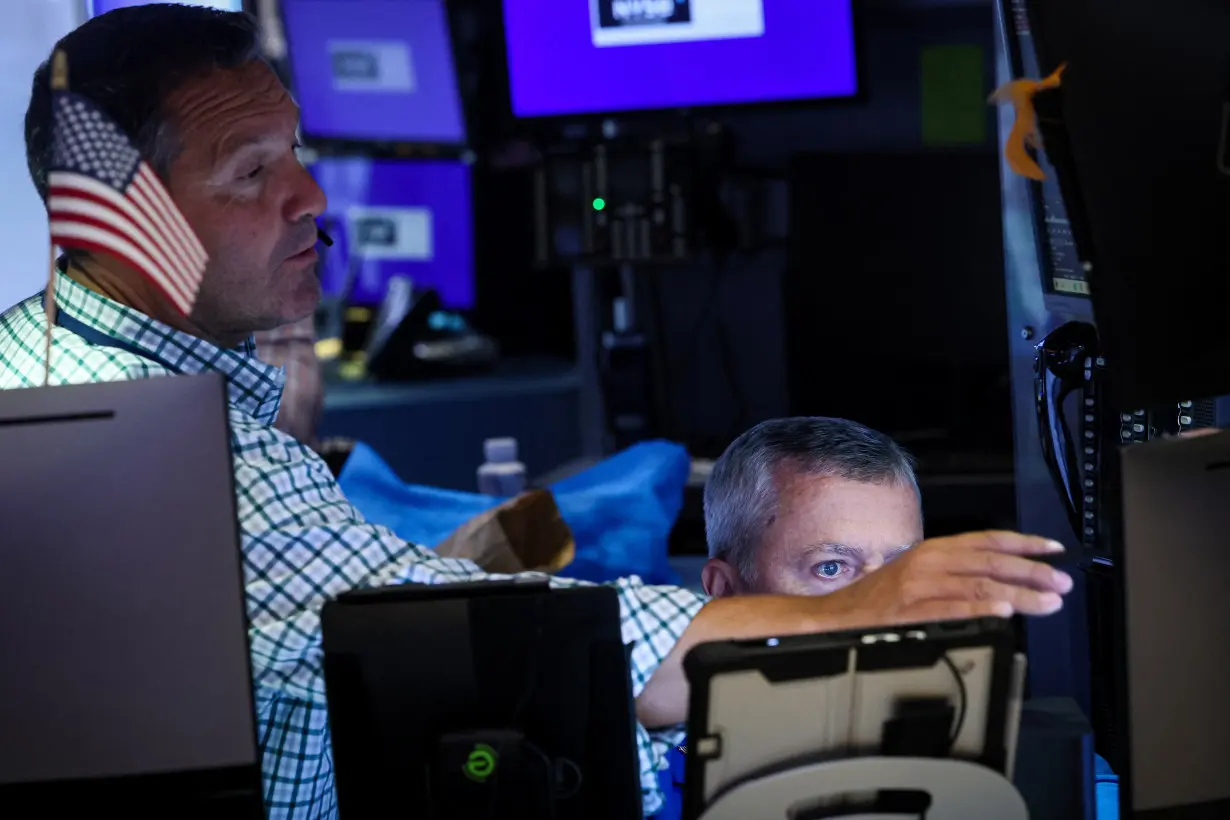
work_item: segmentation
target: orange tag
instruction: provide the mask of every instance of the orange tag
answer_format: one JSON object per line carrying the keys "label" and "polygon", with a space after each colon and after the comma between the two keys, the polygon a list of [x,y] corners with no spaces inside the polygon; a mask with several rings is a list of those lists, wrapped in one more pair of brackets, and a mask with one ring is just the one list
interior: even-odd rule
{"label": "orange tag", "polygon": [[992,104],[1011,104],[1015,110],[1015,121],[1004,147],[1004,156],[1011,170],[1020,175],[1036,181],[1045,180],[1045,174],[1027,149],[1039,147],[1040,139],[1037,127],[1037,117],[1033,100],[1034,96],[1040,92],[1060,87],[1066,64],[1062,64],[1047,78],[1040,80],[1021,79],[1009,82],[997,89],[988,100]]}

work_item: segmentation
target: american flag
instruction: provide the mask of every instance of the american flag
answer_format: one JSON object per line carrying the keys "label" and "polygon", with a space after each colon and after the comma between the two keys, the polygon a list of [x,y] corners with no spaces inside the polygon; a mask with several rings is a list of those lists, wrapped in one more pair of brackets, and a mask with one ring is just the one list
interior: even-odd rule
{"label": "american flag", "polygon": [[64,249],[78,249],[109,254],[148,277],[185,316],[192,310],[208,257],[203,247],[162,183],[123,131],[104,113],[84,96],[61,90],[54,95],[54,154],[48,177],[51,242]]}

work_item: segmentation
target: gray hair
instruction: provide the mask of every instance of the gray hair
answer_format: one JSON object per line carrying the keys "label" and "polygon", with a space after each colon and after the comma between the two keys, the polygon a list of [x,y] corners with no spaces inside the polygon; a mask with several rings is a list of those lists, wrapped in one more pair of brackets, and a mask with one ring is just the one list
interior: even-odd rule
{"label": "gray hair", "polygon": [[856,422],[826,417],[793,417],[764,421],[736,438],[716,462],[704,490],[705,524],[710,557],[728,561],[746,582],[755,577],[755,553],[763,534],[777,515],[777,490],[775,474],[783,467],[809,475],[838,477],[857,482],[877,484],[899,484],[918,492],[912,457],[889,437]]}

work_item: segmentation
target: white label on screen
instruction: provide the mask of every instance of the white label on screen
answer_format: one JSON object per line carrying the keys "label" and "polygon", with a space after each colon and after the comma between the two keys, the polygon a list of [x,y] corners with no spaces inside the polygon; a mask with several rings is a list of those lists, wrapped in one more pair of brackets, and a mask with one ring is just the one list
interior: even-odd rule
{"label": "white label on screen", "polygon": [[352,207],[348,212],[348,236],[354,255],[365,260],[429,261],[434,257],[433,214],[429,208]]}
{"label": "white label on screen", "polygon": [[416,78],[409,44],[399,41],[379,41],[333,40],[328,42],[328,53],[334,90],[341,91],[396,93],[412,93],[416,88]]}
{"label": "white label on screen", "polygon": [[595,46],[627,46],[739,38],[760,37],[764,32],[762,0],[590,0],[592,41]]}

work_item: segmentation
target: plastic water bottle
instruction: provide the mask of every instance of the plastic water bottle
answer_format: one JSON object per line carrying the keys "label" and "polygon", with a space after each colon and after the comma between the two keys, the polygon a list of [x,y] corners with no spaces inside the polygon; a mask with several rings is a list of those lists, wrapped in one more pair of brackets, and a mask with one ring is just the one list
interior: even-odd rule
{"label": "plastic water bottle", "polygon": [[501,497],[513,497],[525,491],[527,481],[525,465],[518,460],[518,447],[517,440],[513,438],[491,438],[484,441],[484,453],[485,461],[477,470],[479,493]]}

